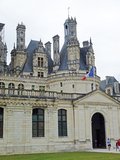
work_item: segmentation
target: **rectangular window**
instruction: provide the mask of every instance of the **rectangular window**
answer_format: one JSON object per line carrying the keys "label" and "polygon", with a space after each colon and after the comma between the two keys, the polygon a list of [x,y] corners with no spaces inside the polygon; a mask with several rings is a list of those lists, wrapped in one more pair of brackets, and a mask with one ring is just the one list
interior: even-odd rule
{"label": "rectangular window", "polygon": [[44,72],[38,72],[38,77],[39,77],[43,78],[44,76]]}
{"label": "rectangular window", "polygon": [[35,137],[44,137],[44,133],[45,135],[44,130],[44,124],[45,126],[44,121],[44,110],[39,108],[35,108],[37,109],[33,109],[32,120],[32,136]]}
{"label": "rectangular window", "polygon": [[3,108],[0,108],[0,138],[3,138]]}
{"label": "rectangular window", "polygon": [[32,85],[32,90],[36,89],[35,88],[35,85]]}
{"label": "rectangular window", "polygon": [[39,86],[39,91],[45,91],[45,86]]}
{"label": "rectangular window", "polygon": [[42,57],[38,57],[38,67],[43,67],[43,58]]}
{"label": "rectangular window", "polygon": [[32,90],[36,89],[35,88],[35,85],[32,85]]}
{"label": "rectangular window", "polygon": [[67,111],[63,109],[59,109],[61,110],[58,110],[58,136],[67,136]]}

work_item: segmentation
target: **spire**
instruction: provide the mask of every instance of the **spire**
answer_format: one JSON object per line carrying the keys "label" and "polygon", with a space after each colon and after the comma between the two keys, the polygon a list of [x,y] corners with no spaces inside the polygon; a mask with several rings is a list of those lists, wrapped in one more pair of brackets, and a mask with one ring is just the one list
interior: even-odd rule
{"label": "spire", "polygon": [[25,25],[23,25],[22,21],[20,25],[19,23],[18,26],[16,28],[17,35],[16,40],[16,45],[17,43],[16,48],[18,51],[24,51],[25,49],[25,32],[26,28]]}
{"label": "spire", "polygon": [[44,49],[43,44],[41,40],[41,38],[39,42],[38,41],[38,46],[37,51],[40,52],[44,52]]}
{"label": "spire", "polygon": [[68,9],[68,17],[69,19],[70,8],[69,6]]}
{"label": "spire", "polygon": [[92,41],[90,36],[90,45],[92,45]]}
{"label": "spire", "polygon": [[15,44],[14,42],[14,47],[13,47],[15,50]]}
{"label": "spire", "polygon": [[94,53],[92,41],[90,36],[90,41],[89,52],[90,52]]}

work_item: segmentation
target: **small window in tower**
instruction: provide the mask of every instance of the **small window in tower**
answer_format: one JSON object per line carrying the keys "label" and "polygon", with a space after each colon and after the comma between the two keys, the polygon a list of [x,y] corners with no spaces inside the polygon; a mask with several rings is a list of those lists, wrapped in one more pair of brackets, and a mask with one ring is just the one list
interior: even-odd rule
{"label": "small window in tower", "polygon": [[38,72],[38,77],[39,77],[43,78],[44,76],[44,72]]}
{"label": "small window in tower", "polygon": [[44,73],[42,71],[41,73],[41,77],[44,77]]}
{"label": "small window in tower", "polygon": [[23,38],[21,38],[21,42],[23,42]]}
{"label": "small window in tower", "polygon": [[60,83],[60,87],[64,86],[63,85],[61,81]]}
{"label": "small window in tower", "polygon": [[45,86],[39,86],[39,91],[45,91]]}
{"label": "small window in tower", "polygon": [[73,83],[72,88],[74,88],[74,84]]}
{"label": "small window in tower", "polygon": [[66,25],[65,28],[66,29],[69,27]]}
{"label": "small window in tower", "polygon": [[36,89],[35,88],[35,85],[32,85],[32,90]]}
{"label": "small window in tower", "polygon": [[38,72],[38,77],[40,77],[40,72]]}
{"label": "small window in tower", "polygon": [[71,33],[72,37],[74,34],[74,32],[72,30]]}
{"label": "small window in tower", "polygon": [[33,73],[31,71],[30,76],[33,76]]}
{"label": "small window in tower", "polygon": [[20,49],[23,49],[23,45],[19,46],[22,48]]}
{"label": "small window in tower", "polygon": [[38,67],[43,67],[43,58],[42,57],[38,57]]}

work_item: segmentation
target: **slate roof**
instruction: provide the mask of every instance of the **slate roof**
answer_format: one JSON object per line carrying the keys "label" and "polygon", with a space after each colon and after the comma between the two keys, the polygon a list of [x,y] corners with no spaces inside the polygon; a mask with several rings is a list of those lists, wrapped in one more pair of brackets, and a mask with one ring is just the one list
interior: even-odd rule
{"label": "slate roof", "polygon": [[1,23],[0,24],[0,32],[1,32],[5,24]]}
{"label": "slate roof", "polygon": [[[67,66],[68,60],[68,58],[67,54],[68,56],[67,51],[67,43],[65,42],[60,52],[60,65],[59,70],[68,70],[68,64]],[[88,51],[89,47],[83,47],[85,48],[80,48],[80,64],[79,62],[80,67],[78,67],[82,70],[84,70],[88,69],[88,66],[86,64],[86,55]]]}
{"label": "slate roof", "polygon": [[101,81],[100,84],[100,89],[103,91],[105,91],[106,87],[111,86],[113,87],[114,86],[114,82],[119,82],[112,76],[106,76],[106,79]]}
{"label": "slate roof", "polygon": [[[27,57],[26,62],[23,69],[23,72],[33,72],[32,67],[33,69],[33,63],[32,58],[33,60],[33,54],[36,48],[37,50],[39,41],[31,40],[27,48]],[[48,57],[48,73],[51,73],[52,72],[52,68],[53,62],[49,54],[47,53],[46,53]]]}
{"label": "slate roof", "polygon": [[86,63],[86,55],[88,51],[89,47],[83,47],[85,48],[80,48],[80,68],[81,70],[85,70],[89,68],[88,67]]}
{"label": "slate roof", "polygon": [[[33,56],[33,54],[36,48],[37,50],[39,41],[31,40],[27,48],[27,59],[23,69],[23,72],[33,72],[32,67],[33,69],[33,62],[32,64],[33,60],[32,62]],[[65,42],[60,52],[60,63],[59,70],[68,70],[68,64],[67,66],[68,62],[67,49],[67,42]],[[88,51],[89,47],[90,46],[86,47],[80,48],[80,60],[79,67],[81,70],[85,70],[89,68],[88,67],[86,64],[86,55]],[[48,73],[50,74],[53,70],[53,62],[49,54],[47,53],[46,53],[48,56]]]}

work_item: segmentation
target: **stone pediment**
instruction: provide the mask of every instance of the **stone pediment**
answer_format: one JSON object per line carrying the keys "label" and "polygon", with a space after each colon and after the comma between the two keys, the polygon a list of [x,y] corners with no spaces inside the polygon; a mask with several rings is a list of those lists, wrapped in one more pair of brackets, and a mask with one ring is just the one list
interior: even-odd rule
{"label": "stone pediment", "polygon": [[91,92],[86,95],[83,97],[82,98],[78,98],[78,99],[74,101],[74,104],[99,104],[97,105],[101,104],[112,105],[120,107],[120,102],[119,102],[110,96],[103,92],[99,90],[97,90],[92,92]]}

